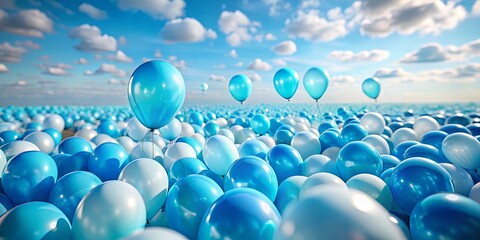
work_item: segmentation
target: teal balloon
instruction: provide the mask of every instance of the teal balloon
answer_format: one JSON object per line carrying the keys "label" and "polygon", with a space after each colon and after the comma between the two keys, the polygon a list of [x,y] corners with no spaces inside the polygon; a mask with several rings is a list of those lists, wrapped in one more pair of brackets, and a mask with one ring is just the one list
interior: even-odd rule
{"label": "teal balloon", "polygon": [[213,239],[221,239],[242,240],[246,239],[253,240],[259,239],[266,240],[274,239],[274,234],[281,222],[281,216],[271,201],[264,195],[256,190],[248,188],[238,188],[227,192],[214,202],[205,214],[200,225],[198,236],[198,240]]}
{"label": "teal balloon", "polygon": [[207,83],[202,83],[200,86],[201,91],[204,92],[209,89],[207,88],[209,87]]}
{"label": "teal balloon", "polygon": [[250,79],[246,76],[242,74],[240,74],[233,77],[232,77],[229,83],[229,89],[230,93],[234,99],[242,103],[250,96],[252,89],[252,83]]}
{"label": "teal balloon", "polygon": [[146,211],[144,202],[139,192],[133,186],[126,182],[113,180],[115,181],[109,181],[99,185],[90,191],[80,202],[75,213],[72,225],[74,239],[119,239],[130,235],[136,231],[143,230],[146,223]]}
{"label": "teal balloon", "polygon": [[255,131],[255,133],[262,135],[266,133],[270,128],[270,121],[268,117],[266,115],[262,114],[256,114],[252,119],[250,124],[253,131]]}
{"label": "teal balloon", "polygon": [[107,142],[100,145],[95,148],[93,155],[89,158],[88,162],[89,170],[96,175],[103,181],[114,180],[118,179],[118,177],[121,171],[129,161],[129,156],[125,149],[120,145],[116,143]]}
{"label": "teal balloon", "polygon": [[313,67],[308,70],[305,74],[303,80],[303,85],[308,94],[315,100],[317,101],[323,96],[327,89],[329,84],[330,78],[329,73],[325,70],[321,68],[315,67]]}
{"label": "teal balloon", "polygon": [[178,159],[178,160],[174,162],[170,169],[168,173],[169,177],[169,181],[171,185],[172,185],[179,180],[189,175],[199,173],[207,169],[206,165],[200,160],[196,158],[186,157],[184,158]]}
{"label": "teal balloon", "polygon": [[6,195],[5,195],[1,193],[0,194],[0,217],[4,214],[9,210],[16,206],[14,204]]}
{"label": "teal balloon", "polygon": [[62,211],[50,203],[44,202],[37,202],[35,201],[22,204],[17,206],[6,213],[0,218],[0,239],[44,239],[48,240],[63,239],[70,239],[71,237],[72,229],[69,221]]}
{"label": "teal balloon", "polygon": [[219,197],[223,195],[223,190],[211,179],[202,175],[194,174],[181,179],[174,184],[170,190],[166,202],[166,214],[170,227],[186,236],[190,239],[196,239],[200,224],[205,213],[208,209]]}
{"label": "teal balloon", "polygon": [[457,194],[439,193],[428,197],[418,203],[412,212],[410,219],[410,227],[413,240],[414,239],[478,239],[480,227],[480,204],[471,199]]}
{"label": "teal balloon", "polygon": [[142,64],[133,72],[128,85],[128,98],[131,109],[140,122],[146,127],[152,129],[157,129],[163,127],[173,119],[184,103],[185,95],[185,83],[182,75],[175,67],[166,61],[156,60],[152,60]]}
{"label": "teal balloon", "polygon": [[362,84],[362,89],[365,95],[366,95],[370,98],[376,100],[380,94],[381,86],[378,78],[374,77],[372,78],[367,78]]}
{"label": "teal balloon", "polygon": [[297,90],[299,82],[298,78],[299,80],[298,74],[294,69],[290,68],[282,68],[275,73],[273,80],[274,86],[278,94],[282,97],[288,100],[289,100],[293,97]]}
{"label": "teal balloon", "polygon": [[283,144],[279,144],[272,148],[267,155],[266,159],[269,164],[275,172],[279,183],[280,183],[289,177],[297,175],[301,175],[302,171],[302,166],[303,160],[299,152],[294,148],[290,146]]}
{"label": "teal balloon", "polygon": [[367,143],[360,141],[353,141],[344,146],[339,152],[336,162],[336,168],[338,172],[340,177],[345,181],[349,180],[353,176],[363,173],[368,173],[379,177],[382,172],[383,166],[380,153],[371,145]]}

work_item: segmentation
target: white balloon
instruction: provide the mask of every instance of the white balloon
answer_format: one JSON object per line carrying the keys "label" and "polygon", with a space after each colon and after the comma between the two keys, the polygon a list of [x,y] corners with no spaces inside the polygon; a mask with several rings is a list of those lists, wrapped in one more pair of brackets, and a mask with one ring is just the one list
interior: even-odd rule
{"label": "white balloon", "polygon": [[295,122],[294,118],[290,117],[285,117],[285,118],[281,120],[281,122],[287,125],[294,126],[296,122]]}
{"label": "white balloon", "polygon": [[19,140],[11,142],[5,144],[1,146],[1,149],[4,153],[8,162],[10,159],[19,154],[23,152],[30,151],[40,151],[40,149],[34,144],[30,142],[22,140]]}
{"label": "white balloon", "polygon": [[322,154],[328,157],[334,161],[336,161],[338,156],[338,154],[341,149],[338,147],[331,147],[324,150]]}
{"label": "white balloon", "polygon": [[0,149],[0,171],[4,172],[3,171],[3,170],[7,162],[6,156],[5,155],[3,151],[3,150]]}
{"label": "white balloon", "polygon": [[196,158],[197,155],[195,151],[192,146],[187,143],[181,142],[177,142],[168,147],[168,148],[165,153],[165,156],[163,161],[163,165],[167,171],[168,172],[169,172],[171,167],[174,163],[176,161],[179,159],[187,157]]}
{"label": "white balloon", "polygon": [[235,134],[243,129],[243,127],[239,125],[234,125],[230,127],[230,131],[235,135]]}
{"label": "white balloon", "polygon": [[396,146],[401,143],[407,141],[417,141],[418,139],[417,133],[412,129],[408,128],[401,128],[399,129],[398,129],[393,133],[391,137],[391,141],[393,142],[394,146]]}
{"label": "white balloon", "polygon": [[377,149],[380,154],[390,154],[390,150],[389,146],[387,142],[384,138],[379,135],[369,135],[364,138],[361,140],[370,144]]}
{"label": "white balloon", "polygon": [[85,140],[91,141],[89,140],[92,140],[98,134],[95,130],[91,129],[82,129],[78,131],[73,135],[86,139]]}
{"label": "white balloon", "polygon": [[271,137],[267,135],[264,135],[257,138],[257,140],[259,140],[266,144],[270,149],[274,147],[276,145],[275,140]]}
{"label": "white balloon", "polygon": [[382,115],[378,113],[374,112],[369,112],[364,115],[360,120],[360,124],[365,127],[369,134],[382,134],[386,124],[384,119]]}
{"label": "white balloon", "polygon": [[135,117],[133,117],[128,121],[126,129],[126,134],[131,137],[134,141],[138,141],[142,140],[147,133],[148,133],[149,129],[142,125],[139,120]]}
{"label": "white balloon", "polygon": [[316,135],[317,139],[320,135],[320,134],[317,128],[309,128],[308,131],[309,131]]}
{"label": "white balloon", "polygon": [[241,144],[247,140],[252,139],[256,139],[256,135],[252,129],[248,128],[244,128],[234,133],[235,139],[235,143],[237,144]]}
{"label": "white balloon", "polygon": [[419,138],[420,138],[426,133],[431,131],[438,130],[440,127],[439,123],[433,118],[429,116],[422,116],[418,118],[417,118],[414,123],[413,126],[414,131],[418,134]]}
{"label": "white balloon", "polygon": [[480,142],[474,137],[468,134],[464,133],[454,133],[449,135],[443,140],[442,145],[442,151],[448,160],[454,164],[463,168],[468,169],[478,169],[480,166]]}
{"label": "white balloon", "polygon": [[187,240],[187,238],[180,233],[173,230],[169,228],[159,227],[149,227],[142,231],[138,231],[131,235],[125,238],[122,239],[125,240],[155,240],[159,239],[178,240]]}
{"label": "white balloon", "polygon": [[452,178],[453,183],[454,187],[454,192],[460,194],[464,196],[468,196],[469,193],[474,184],[473,180],[469,173],[462,168],[449,163],[440,163],[441,166],[449,173]]}
{"label": "white balloon", "polygon": [[312,133],[308,131],[304,131],[298,133],[293,137],[291,142],[291,146],[298,150],[304,160],[311,156],[315,154],[320,154],[321,150],[321,147],[319,139]]}
{"label": "white balloon", "polygon": [[330,173],[335,175],[339,175],[338,174],[336,167],[336,162],[328,157],[328,156],[321,154],[316,154],[307,158],[302,164],[302,175],[308,177],[312,175],[317,173],[324,172]]}
{"label": "white balloon", "polygon": [[204,145],[206,140],[205,141],[205,137],[198,133],[196,133],[192,135],[192,139],[193,138],[199,142],[202,147],[202,149]]}
{"label": "white balloon", "polygon": [[301,189],[300,187],[299,197],[301,200],[304,196],[308,195],[311,190],[315,188],[327,186],[334,186],[339,189],[348,190],[346,183],[341,179],[337,176],[333,174],[325,172],[319,172],[321,173],[316,173],[308,177],[302,185]]}
{"label": "white balloon", "polygon": [[146,142],[141,142],[136,145],[132,150],[129,155],[130,161],[132,161],[139,158],[148,158],[153,159],[160,163],[164,162],[163,161],[163,156],[164,156],[162,151],[156,144],[151,142],[145,141]]}
{"label": "white balloon", "polygon": [[393,203],[393,196],[389,187],[385,181],[378,177],[371,174],[367,174],[359,174],[354,176],[347,181],[346,184],[349,189],[355,189],[363,192],[369,196],[374,199],[389,211],[391,210]]}
{"label": "white balloon", "polygon": [[218,133],[217,131],[217,135],[221,135],[226,137],[230,139],[234,144],[235,140],[235,137],[233,133],[230,129],[226,129],[226,128],[224,129],[220,129]]}
{"label": "white balloon", "polygon": [[294,127],[294,128],[296,132],[309,131],[309,127],[304,123],[303,122],[299,122],[295,124]]}
{"label": "white balloon", "polygon": [[106,134],[99,134],[90,140],[98,146],[99,145],[103,143],[109,142],[116,143],[118,144],[117,140],[113,139],[113,138]]}
{"label": "white balloon", "polygon": [[63,131],[65,127],[65,123],[64,118],[57,114],[51,114],[45,119],[43,123],[44,129],[51,128],[53,128],[61,132]]}
{"label": "white balloon", "polygon": [[217,118],[216,120],[216,124],[221,128],[223,128],[228,127],[228,123],[226,119],[224,118]]}
{"label": "white balloon", "polygon": [[160,132],[164,138],[170,141],[172,141],[176,139],[181,133],[182,131],[182,127],[181,123],[177,118],[173,118],[169,123],[161,128],[160,127]]}
{"label": "white balloon", "polygon": [[128,153],[130,153],[136,145],[136,144],[130,137],[126,136],[121,136],[116,139],[119,144],[123,146]]}
{"label": "white balloon", "polygon": [[181,125],[182,125],[182,129],[179,137],[186,137],[184,136],[189,137],[196,133],[195,132],[194,128],[189,124],[185,122],[182,122]]}
{"label": "white balloon", "polygon": [[37,114],[33,117],[32,121],[35,122],[37,122],[41,124],[43,124],[44,120],[45,122],[46,116],[42,114]]}
{"label": "white balloon", "polygon": [[55,144],[53,139],[48,133],[42,132],[33,132],[25,137],[24,140],[30,142],[34,144],[39,148],[41,152],[48,154],[52,153],[55,147]]}

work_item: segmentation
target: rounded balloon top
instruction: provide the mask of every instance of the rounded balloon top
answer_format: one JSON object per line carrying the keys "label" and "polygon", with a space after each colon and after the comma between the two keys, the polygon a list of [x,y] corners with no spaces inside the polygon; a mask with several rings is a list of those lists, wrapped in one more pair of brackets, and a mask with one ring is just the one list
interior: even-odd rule
{"label": "rounded balloon top", "polygon": [[329,73],[325,70],[321,68],[315,67],[311,67],[305,74],[303,79],[303,83],[304,87],[307,92],[313,99],[317,101],[323,96],[327,89],[329,82],[330,78]]}
{"label": "rounded balloon top", "polygon": [[375,100],[377,99],[380,93],[381,87],[379,80],[377,77],[372,77],[374,78],[368,78],[363,82],[362,87],[363,92],[370,98],[374,99]]}
{"label": "rounded balloon top", "polygon": [[243,103],[249,96],[252,90],[252,84],[250,78],[249,79],[246,75],[240,74],[233,77],[232,77],[229,83],[229,90],[231,94],[235,99],[241,103]]}
{"label": "rounded balloon top", "polygon": [[182,75],[174,66],[167,62],[159,60],[152,60],[142,64],[133,72],[128,85],[128,99],[131,107],[135,115],[144,126],[154,130],[162,127],[171,121],[182,106],[185,98],[185,83]]}
{"label": "rounded balloon top", "polygon": [[209,87],[207,83],[202,83],[200,86],[201,91],[204,92],[209,89],[207,88]]}
{"label": "rounded balloon top", "polygon": [[288,100],[289,100],[293,97],[297,90],[299,82],[298,78],[299,80],[298,74],[294,69],[290,68],[282,68],[276,72],[273,80],[274,86],[277,92],[284,98]]}

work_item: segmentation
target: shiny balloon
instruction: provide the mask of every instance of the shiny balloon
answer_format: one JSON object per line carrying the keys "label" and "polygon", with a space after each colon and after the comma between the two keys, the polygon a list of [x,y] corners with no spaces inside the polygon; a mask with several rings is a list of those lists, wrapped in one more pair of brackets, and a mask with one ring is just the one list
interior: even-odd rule
{"label": "shiny balloon", "polygon": [[169,141],[171,141],[175,139],[180,135],[182,128],[181,123],[178,119],[174,118],[169,122],[169,123],[161,128],[160,127],[160,132],[163,137]]}
{"label": "shiny balloon", "polygon": [[449,163],[440,163],[441,166],[449,173],[452,178],[452,180],[454,187],[454,192],[461,195],[466,196],[468,196],[474,184],[472,177],[469,175],[467,171],[460,167]]}
{"label": "shiny balloon", "polygon": [[8,161],[15,156],[23,152],[30,151],[40,151],[40,149],[34,144],[30,142],[21,140],[17,140],[17,141],[10,142],[3,145],[0,148],[4,153],[7,161]]}
{"label": "shiny balloon", "polygon": [[380,178],[376,176],[369,174],[359,174],[349,179],[346,183],[349,189],[355,189],[361,191],[365,193],[374,199],[379,203],[386,209],[389,211],[392,207],[393,201],[393,197],[390,189],[388,185]]}
{"label": "shiny balloon", "polygon": [[178,240],[188,240],[185,236],[178,232],[168,228],[164,227],[149,227],[142,231],[138,231],[127,237],[123,238],[123,240],[154,240],[159,239]]}
{"label": "shiny balloon", "polygon": [[362,125],[354,123],[351,123],[343,127],[339,135],[338,140],[341,146],[344,146],[350,142],[355,141],[359,141],[361,140],[368,135],[368,132]]}
{"label": "shiny balloon", "polygon": [[5,195],[1,193],[0,194],[0,217],[6,213],[6,212],[15,207],[15,204]]}
{"label": "shiny balloon", "polygon": [[316,135],[309,131],[303,131],[298,133],[292,138],[291,145],[294,148],[298,151],[304,160],[313,155],[321,153],[322,147],[318,138]]}
{"label": "shiny balloon", "polygon": [[403,154],[403,158],[406,159],[414,157],[421,157],[429,159],[434,161],[438,163],[447,162],[448,162],[441,154],[438,149],[430,145],[424,144],[415,144],[407,149]]}
{"label": "shiny balloon", "polygon": [[135,116],[128,121],[126,129],[126,134],[131,137],[134,141],[139,141],[143,139],[148,132],[148,128],[146,128]]}
{"label": "shiny balloon", "polygon": [[197,154],[193,147],[187,143],[181,142],[175,142],[174,144],[170,145],[166,151],[165,152],[165,156],[163,160],[163,165],[166,171],[169,172],[170,170],[172,165],[179,159],[187,157],[196,158]]}
{"label": "shiny balloon", "polygon": [[342,189],[347,190],[347,186],[344,181],[337,176],[330,173],[322,172],[318,173],[316,173],[308,177],[302,185],[299,194],[299,198],[302,198],[306,196],[312,191],[314,191],[313,189],[320,187],[330,186],[334,186],[338,189]]}
{"label": "shiny balloon", "polygon": [[391,139],[394,144],[394,146],[397,146],[403,142],[408,141],[416,141],[418,140],[418,136],[416,132],[413,129],[407,128],[404,127],[399,129],[394,132],[393,133]]}
{"label": "shiny balloon", "polygon": [[437,130],[440,128],[440,124],[433,118],[430,116],[422,116],[418,118],[417,118],[414,123],[413,128],[419,137],[423,137],[426,133]]}
{"label": "shiny balloon", "polygon": [[302,164],[303,160],[299,152],[294,148],[290,146],[284,144],[280,144],[272,148],[267,155],[266,160],[274,170],[276,174],[279,183],[280,183],[289,177],[297,175],[301,175],[302,169]]}
{"label": "shiny balloon", "polygon": [[218,175],[225,175],[228,169],[233,162],[239,158],[239,154],[237,149],[231,140],[224,136],[218,135],[209,138],[206,142],[204,148],[202,152],[204,161],[208,168]]}
{"label": "shiny balloon", "polygon": [[24,140],[27,141],[34,143],[40,150],[42,152],[49,154],[53,152],[55,145],[55,143],[53,139],[48,133],[42,132],[33,132],[25,137]]}
{"label": "shiny balloon", "polygon": [[303,85],[308,94],[315,100],[317,101],[323,96],[327,89],[329,84],[330,78],[328,71],[322,68],[316,67],[311,67],[305,74],[303,78]]}
{"label": "shiny balloon", "polygon": [[266,133],[267,133],[270,128],[270,121],[268,117],[266,115],[262,114],[258,114],[254,116],[251,121],[251,126],[254,131],[258,134],[262,135]]}
{"label": "shiny balloon", "polygon": [[325,172],[330,173],[335,175],[339,175],[336,169],[336,162],[328,157],[324,155],[319,154],[315,154],[307,158],[302,164],[302,175],[307,177],[312,175],[316,173]]}
{"label": "shiny balloon", "polygon": [[405,141],[396,146],[391,153],[392,155],[396,157],[400,160],[404,160],[404,154],[406,150],[412,146],[419,144],[419,142],[415,141]]}
{"label": "shiny balloon", "polygon": [[148,128],[153,129],[157,129],[163,127],[173,119],[182,106],[185,98],[185,83],[182,75],[175,67],[166,61],[156,60],[152,60],[142,64],[133,72],[128,85],[128,98],[131,108],[135,115],[142,124]]}
{"label": "shiny balloon", "polygon": [[292,176],[280,183],[276,198],[274,203],[280,213],[283,215],[289,204],[293,202],[299,198],[301,188],[305,182],[308,178],[304,176]]}
{"label": "shiny balloon", "polygon": [[340,177],[345,181],[358,174],[365,173],[374,174],[372,175],[378,176],[380,175],[383,167],[383,163],[380,155],[378,151],[371,145],[367,143],[359,141],[354,141],[344,146],[340,151],[338,157],[336,161],[336,167]]}
{"label": "shiny balloon", "polygon": [[252,83],[250,79],[246,76],[242,74],[240,74],[232,77],[229,83],[229,91],[233,98],[243,104],[244,101],[250,96],[252,89]]}
{"label": "shiny balloon", "polygon": [[201,91],[203,92],[207,91],[209,87],[207,83],[202,83],[200,86]]}
{"label": "shiny balloon", "polygon": [[177,160],[171,167],[169,173],[168,171],[170,185],[172,185],[177,181],[189,175],[199,173],[207,169],[206,165],[200,160],[195,158],[187,157],[186,158],[182,158]]}
{"label": "shiny balloon", "polygon": [[206,123],[203,129],[205,133],[205,137],[207,138],[216,135],[220,129],[220,127],[214,122],[210,122]]}
{"label": "shiny balloon", "polygon": [[383,164],[382,171],[382,173],[386,170],[390,168],[395,167],[400,163],[400,160],[396,157],[392,155],[381,155],[381,159]]}
{"label": "shiny balloon", "polygon": [[280,96],[288,100],[289,100],[293,97],[297,90],[299,82],[298,77],[299,79],[298,74],[294,69],[290,68],[282,68],[275,73],[273,80],[273,82],[275,89]]}
{"label": "shiny balloon", "polygon": [[421,143],[426,144],[433,146],[439,150],[441,151],[442,147],[442,143],[444,139],[448,136],[448,134],[442,131],[432,131],[423,135],[420,140]]}
{"label": "shiny balloon", "polygon": [[360,120],[360,124],[367,130],[369,134],[380,134],[383,132],[386,125],[385,120],[381,114],[374,112],[369,112],[362,116]]}
{"label": "shiny balloon", "polygon": [[77,153],[80,152],[88,152],[92,153],[93,151],[92,147],[91,146],[88,142],[88,141],[82,138],[78,137],[71,137],[64,139],[58,146],[58,153],[72,154],[72,155]]}
{"label": "shiny balloon", "polygon": [[44,122],[43,120],[43,125],[44,129],[51,128],[53,128],[60,132],[62,132],[65,128],[66,123],[62,116],[61,116],[57,114],[52,114],[45,118]]}
{"label": "shiny balloon", "polygon": [[129,156],[125,149],[121,145],[113,143],[103,143],[97,147],[94,151],[93,155],[89,158],[88,162],[89,170],[96,175],[103,181],[112,180],[117,180],[121,171],[129,161]]}
{"label": "shiny balloon", "polygon": [[468,134],[462,133],[453,133],[445,138],[442,144],[442,151],[448,160],[452,163],[466,169],[476,169],[480,168],[480,142],[474,137]]}
{"label": "shiny balloon", "polygon": [[390,148],[387,141],[381,136],[379,135],[369,135],[362,139],[362,141],[368,143],[377,149],[378,152],[383,155],[384,154],[390,154]]}
{"label": "shiny balloon", "polygon": [[62,139],[62,133],[59,131],[53,128],[47,128],[41,131],[44,132],[50,135],[54,141],[55,146],[58,146]]}
{"label": "shiny balloon", "polygon": [[367,78],[362,84],[362,89],[365,95],[366,95],[370,98],[376,100],[378,97],[380,93],[381,89],[381,87],[379,79],[375,77],[371,78]]}
{"label": "shiny balloon", "polygon": [[255,139],[249,139],[242,143],[238,149],[240,157],[249,156],[255,156],[264,159],[269,151],[270,149],[265,143],[259,140]]}

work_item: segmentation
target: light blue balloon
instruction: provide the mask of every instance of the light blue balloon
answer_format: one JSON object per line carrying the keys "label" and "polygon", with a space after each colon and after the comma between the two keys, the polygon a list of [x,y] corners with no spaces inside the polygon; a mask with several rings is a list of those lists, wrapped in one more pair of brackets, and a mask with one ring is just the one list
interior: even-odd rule
{"label": "light blue balloon", "polygon": [[379,203],[386,209],[389,211],[392,207],[393,201],[393,197],[389,187],[382,179],[374,175],[370,174],[359,174],[354,176],[347,181],[346,184],[349,189],[355,189],[361,191],[365,193],[374,199]]}
{"label": "light blue balloon", "polygon": [[121,145],[114,143],[107,142],[100,145],[95,149],[93,155],[90,157],[88,162],[89,170],[96,175],[103,181],[112,180],[118,179],[119,174],[128,162],[129,156],[125,149]]}
{"label": "light blue balloon", "polygon": [[290,146],[284,144],[280,144],[272,148],[267,155],[266,159],[270,165],[274,170],[277,176],[278,182],[280,183],[289,177],[297,175],[301,175],[302,171],[302,164],[303,160],[299,152],[294,148]]}
{"label": "light blue balloon", "polygon": [[169,225],[175,230],[178,231],[186,236],[190,239],[195,239],[197,236],[201,221],[205,213],[212,204],[223,194],[223,190],[211,179],[205,176],[194,174],[181,179],[173,185],[169,192],[166,202],[166,213]]}
{"label": "light blue balloon", "polygon": [[249,139],[241,144],[238,150],[239,150],[240,157],[249,156],[255,156],[264,159],[269,151],[270,149],[266,144],[259,140],[255,139]]}
{"label": "light blue balloon", "polygon": [[372,78],[367,78],[362,84],[362,89],[365,94],[370,98],[376,100],[380,94],[381,86],[378,78],[374,77]]}
{"label": "light blue balloon", "polygon": [[199,159],[188,157],[184,158],[182,158],[175,161],[171,167],[169,173],[168,171],[170,185],[172,185],[177,181],[189,175],[199,173],[207,169],[206,165],[201,161]]}
{"label": "light blue balloon", "polygon": [[178,119],[174,118],[169,122],[169,123],[161,128],[160,127],[160,132],[163,137],[169,141],[171,141],[177,138],[180,134],[182,130],[182,126],[180,121]]}
{"label": "light blue balloon", "polygon": [[324,155],[320,154],[316,154],[307,158],[302,164],[302,175],[307,177],[312,175],[316,173],[325,172],[333,174],[338,176],[338,173],[336,167],[336,162],[328,157]]}
{"label": "light blue balloon", "polygon": [[125,240],[154,240],[158,239],[179,240],[187,240],[187,238],[180,233],[171,229],[164,227],[149,227],[142,231],[136,232],[133,234],[125,238],[122,239]]}
{"label": "light blue balloon", "polygon": [[80,152],[88,152],[92,153],[93,151],[91,146],[88,142],[88,141],[83,138],[79,137],[71,137],[64,139],[58,146],[58,153],[72,154],[72,155],[77,153]]}
{"label": "light blue balloon", "polygon": [[317,101],[323,96],[327,89],[329,84],[330,76],[329,78],[329,73],[325,70],[321,68],[315,67],[311,67],[305,74],[303,80],[303,85],[308,94],[315,100]]}
{"label": "light blue balloon", "polygon": [[[130,235],[136,231],[143,230],[146,223],[146,211],[144,202],[139,192],[133,186],[128,183],[120,181],[109,181],[99,185],[90,191],[81,201],[75,213],[72,225],[74,239],[119,239]],[[103,232],[98,230],[103,228]]]}
{"label": "light blue balloon", "polygon": [[274,203],[280,213],[283,215],[288,205],[299,197],[300,191],[303,185],[307,179],[307,177],[303,176],[293,176],[288,178],[282,182],[281,183],[278,190],[276,199],[275,199]]}
{"label": "light blue balloon", "polygon": [[148,128],[153,129],[157,129],[163,127],[173,119],[184,103],[185,95],[185,83],[182,75],[175,67],[166,61],[156,60],[152,60],[142,64],[133,72],[128,85],[128,98],[131,108],[135,115],[142,124]]}
{"label": "light blue balloon", "polygon": [[68,174],[58,179],[58,180],[53,187],[50,193],[48,201],[60,209],[67,217],[70,222],[72,221],[76,209],[78,205],[84,196],[92,189],[98,185],[102,183],[98,177],[91,173],[83,171],[76,171]]}
{"label": "light blue balloon", "polygon": [[207,88],[209,87],[207,83],[202,83],[200,86],[201,91],[204,92],[209,89]]}
{"label": "light blue balloon", "polygon": [[282,68],[275,73],[273,80],[274,86],[278,94],[289,101],[294,95],[296,93],[298,86],[299,82],[298,77],[299,79],[298,74],[294,69],[290,68]]}
{"label": "light blue balloon", "polygon": [[225,175],[228,169],[233,162],[239,158],[239,154],[237,149],[231,140],[224,136],[220,135],[215,135],[207,140],[205,144],[202,152],[204,161],[208,168],[216,174],[221,175]]}
{"label": "light blue balloon", "polygon": [[208,138],[217,134],[220,129],[220,127],[214,122],[210,122],[206,123],[203,129],[205,133],[205,137]]}
{"label": "light blue balloon", "polygon": [[308,177],[302,185],[300,190],[299,197],[302,198],[318,187],[333,186],[334,186],[338,189],[343,189],[347,190],[348,189],[346,183],[341,179],[337,176],[330,173],[322,172],[318,173],[316,173]]}
{"label": "light blue balloon", "polygon": [[336,167],[340,177],[345,181],[358,174],[365,173],[374,174],[372,175],[378,176],[382,173],[383,165],[380,154],[374,147],[367,143],[359,141],[355,141],[349,143],[341,149],[338,155],[336,162]]}
{"label": "light blue balloon", "polygon": [[266,133],[269,129],[270,127],[270,121],[268,117],[266,115],[262,114],[258,114],[254,116],[251,121],[251,126],[254,131],[258,134],[262,135]]}
{"label": "light blue balloon", "polygon": [[244,101],[248,98],[251,93],[252,89],[252,84],[250,78],[242,74],[240,74],[233,77],[232,77],[229,83],[229,90],[232,97],[238,101],[243,104]]}
{"label": "light blue balloon", "polygon": [[50,240],[61,239],[70,239],[72,231],[69,221],[62,211],[50,203],[42,202],[29,202],[17,206],[6,213],[0,219],[0,235],[2,239],[46,239]]}

